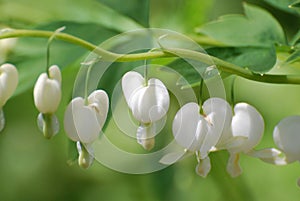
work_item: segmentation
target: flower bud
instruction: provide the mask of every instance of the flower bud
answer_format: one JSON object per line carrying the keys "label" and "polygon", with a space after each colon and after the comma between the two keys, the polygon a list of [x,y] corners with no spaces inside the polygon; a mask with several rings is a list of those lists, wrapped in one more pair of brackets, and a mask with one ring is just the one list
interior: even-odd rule
{"label": "flower bud", "polygon": [[39,77],[34,87],[34,102],[36,107],[41,113],[46,114],[54,114],[57,109],[59,105],[61,98],[61,73],[59,68],[55,65],[54,65],[49,68],[48,76],[46,73],[42,73]]}

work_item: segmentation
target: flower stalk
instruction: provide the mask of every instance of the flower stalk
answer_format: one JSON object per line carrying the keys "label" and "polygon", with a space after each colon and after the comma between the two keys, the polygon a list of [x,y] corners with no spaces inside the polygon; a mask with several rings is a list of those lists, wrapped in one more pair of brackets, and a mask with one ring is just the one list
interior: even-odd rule
{"label": "flower stalk", "polygon": [[[212,56],[195,51],[191,50],[175,48],[164,48],[163,50],[159,50],[142,53],[128,54],[119,54],[108,51],[97,46],[84,40],[69,34],[63,33],[56,33],[54,38],[61,40],[80,46],[101,56],[101,60],[106,61],[127,62],[143,60],[159,58],[178,57],[175,55],[180,55],[190,59],[192,59],[206,63],[210,64],[214,63],[220,71],[240,76],[250,80],[267,83],[286,84],[300,84],[300,75],[276,75],[266,74],[262,75],[254,73],[249,70],[225,61]],[[51,31],[31,30],[19,29],[9,29],[11,30],[3,31],[0,35],[0,39],[22,37],[36,37],[49,38],[55,33]],[[195,87],[199,85],[199,83],[195,83]]]}

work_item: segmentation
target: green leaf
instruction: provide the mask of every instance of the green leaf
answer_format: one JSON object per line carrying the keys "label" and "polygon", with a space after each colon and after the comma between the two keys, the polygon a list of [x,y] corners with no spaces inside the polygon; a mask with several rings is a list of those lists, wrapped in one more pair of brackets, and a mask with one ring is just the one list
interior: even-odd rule
{"label": "green leaf", "polygon": [[285,62],[288,63],[292,63],[300,60],[300,49],[297,50],[289,56]]}
{"label": "green leaf", "polygon": [[211,10],[213,6],[213,1],[209,1],[189,0],[188,1],[182,0],[151,0],[150,13],[150,21],[151,27],[156,27],[173,30],[185,33],[193,33],[195,27],[207,21],[207,16],[211,14]]}
{"label": "green leaf", "polygon": [[294,46],[298,43],[300,43],[300,30],[299,30],[292,39],[290,43],[292,47],[293,46]]}
{"label": "green leaf", "polygon": [[282,44],[286,44],[285,36],[281,26],[273,16],[269,13],[261,8],[245,3],[244,6],[245,12],[245,16],[236,14],[232,15],[226,15],[221,17],[216,21],[211,22],[204,25],[197,29],[198,32],[205,34],[229,46],[236,46],[243,47],[247,46],[264,47],[268,47],[272,44],[277,43]]}
{"label": "green leaf", "polygon": [[83,1],[79,0],[38,0],[40,1],[32,0],[15,0],[13,1],[5,1],[0,3],[0,22],[9,26],[16,27],[28,27],[38,24],[47,23],[55,21],[70,21],[80,23],[94,23],[110,29],[116,30],[121,32],[134,29],[140,28],[142,27],[138,23],[126,16],[125,16],[95,0],[87,0]]}
{"label": "green leaf", "polygon": [[123,4],[124,4],[124,0],[97,0],[99,1],[115,10],[116,11],[135,20],[137,22],[145,27],[149,27],[149,0],[126,0],[126,6],[119,6]]}
{"label": "green leaf", "polygon": [[296,10],[292,9],[291,5],[296,4],[298,3],[294,1],[296,0],[264,0],[264,1],[277,8],[287,12],[295,14],[299,14]]}
{"label": "green leaf", "polygon": [[297,1],[295,2],[290,5],[289,6],[289,7],[294,8],[300,8],[300,1]]}
{"label": "green leaf", "polygon": [[219,58],[227,61],[242,67],[247,68],[256,73],[263,73],[267,72],[275,65],[276,61],[276,52],[274,47],[273,46],[268,48],[266,47],[239,47],[211,48],[207,50],[208,53]]}

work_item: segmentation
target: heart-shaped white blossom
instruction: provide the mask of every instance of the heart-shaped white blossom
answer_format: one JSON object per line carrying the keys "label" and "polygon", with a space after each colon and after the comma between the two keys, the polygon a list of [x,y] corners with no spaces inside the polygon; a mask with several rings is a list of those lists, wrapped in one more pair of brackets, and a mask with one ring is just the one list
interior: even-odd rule
{"label": "heart-shaped white blossom", "polygon": [[274,129],[273,134],[274,141],[275,143],[279,148],[279,149],[283,151],[286,157],[286,161],[287,163],[291,163],[295,161],[300,161],[300,116],[294,115],[296,116],[289,116],[283,119],[278,123]]}
{"label": "heart-shaped white blossom", "polygon": [[71,140],[76,141],[80,141],[87,144],[91,143],[97,139],[104,124],[107,116],[109,104],[108,97],[105,91],[101,90],[97,90],[90,94],[87,101],[87,106],[85,103],[83,98],[79,97],[74,98],[68,106],[65,113],[64,122],[64,126],[66,133]]}
{"label": "heart-shaped white blossom", "polygon": [[160,120],[161,118],[165,116],[168,110],[170,101],[168,91],[164,84],[158,79],[154,78],[149,79],[146,86],[145,80],[140,74],[136,72],[130,71],[125,74],[122,79],[122,89],[127,103],[132,112],[133,116],[140,122],[146,124]]}
{"label": "heart-shaped white blossom", "polygon": [[2,108],[5,104],[6,102],[11,96],[14,92],[17,86],[18,82],[18,72],[15,66],[7,63],[0,66],[0,108]]}
{"label": "heart-shaped white blossom", "polygon": [[[210,160],[208,156],[209,152],[213,150],[223,132],[224,128],[229,131],[231,120],[232,114],[230,106],[224,99],[218,98],[210,98],[204,102],[203,107],[204,115],[200,115],[200,108],[198,104],[194,103],[187,103],[179,110],[175,116],[172,129],[174,137],[177,143],[183,147],[188,151],[196,153],[197,158],[198,162],[196,169],[197,174],[203,177],[206,177],[210,170]],[[159,162],[166,164],[171,164],[182,158],[183,156],[188,154],[175,153],[171,153],[164,156]]]}
{"label": "heart-shaped white blossom", "polygon": [[61,73],[59,67],[55,65],[54,65],[49,68],[49,78],[46,73],[42,73],[39,77],[34,87],[34,101],[35,105],[40,112],[44,114],[54,114],[57,109],[59,105],[61,98]]}
{"label": "heart-shaped white blossom", "polygon": [[186,149],[193,152],[200,150],[206,135],[207,135],[208,131],[209,124],[208,123],[203,116],[199,113],[200,109],[199,105],[195,103],[191,102],[193,103],[188,103],[186,104],[182,107],[180,109],[177,113],[173,121],[173,124],[172,129],[174,137],[177,143]]}
{"label": "heart-shaped white blossom", "polygon": [[233,138],[238,139],[233,141],[227,148],[230,152],[242,152],[246,153],[253,149],[260,141],[263,135],[264,131],[264,122],[263,118],[259,112],[252,106],[246,103],[237,103],[234,108],[234,114],[231,125],[232,133]]}

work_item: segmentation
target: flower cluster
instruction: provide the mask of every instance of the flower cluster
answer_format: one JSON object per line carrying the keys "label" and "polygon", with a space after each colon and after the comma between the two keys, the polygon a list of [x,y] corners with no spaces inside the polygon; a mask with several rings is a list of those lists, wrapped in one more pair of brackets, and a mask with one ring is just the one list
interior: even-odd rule
{"label": "flower cluster", "polygon": [[[204,102],[202,107],[204,114],[200,114],[200,106],[195,103],[187,103],[178,111],[173,122],[173,134],[176,142],[184,148],[187,156],[191,152],[196,154],[198,162],[196,169],[197,174],[201,176],[206,177],[211,168],[209,156],[210,152],[226,149],[230,155],[227,166],[227,170],[230,175],[235,177],[242,173],[239,163],[239,155],[242,153],[259,158],[267,162],[275,163],[280,160],[279,157],[280,151],[273,149],[266,149],[257,151],[253,149],[261,140],[264,130],[264,120],[258,111],[252,106],[246,103],[239,103],[234,106],[234,115],[230,105],[224,100],[220,98],[210,98]],[[161,159],[161,162],[165,164],[172,164],[181,158],[179,157],[174,157],[174,154],[168,154]]]}
{"label": "flower cluster", "polygon": [[[255,151],[255,147],[263,137],[264,129],[264,121],[262,115],[252,106],[246,103],[237,103],[233,108],[226,100],[214,97],[206,100],[201,107],[197,103],[191,102],[183,105],[177,113],[173,121],[172,130],[175,141],[183,148],[184,154],[169,153],[159,161],[164,164],[172,164],[184,157],[196,153],[197,160],[196,173],[205,178],[210,171],[211,167],[209,153],[226,149],[229,153],[229,159],[227,165],[227,171],[233,177],[240,175],[242,171],[238,161],[241,153],[258,158],[266,162],[278,165],[284,165],[300,160],[300,147],[298,146],[300,139],[298,132],[300,128],[300,116],[289,116],[280,121],[274,130],[273,135],[275,143],[279,149],[269,148]],[[170,102],[168,90],[161,80],[154,78],[146,79],[137,72],[129,71],[122,77],[122,88],[125,99],[132,115],[139,123],[136,133],[137,141],[144,149],[149,150],[153,148],[155,143],[154,137],[159,131],[156,126],[166,117]],[[109,108],[109,99],[107,93],[102,90],[95,90],[87,98],[75,97],[66,108],[64,119],[64,128],[67,135],[72,141],[76,142],[79,155],[78,162],[81,167],[88,168],[92,163],[94,158],[92,145],[98,138],[105,123]],[[59,106],[62,94],[61,89],[62,75],[58,66],[54,65],[48,68],[47,73],[42,73],[37,80],[33,91],[34,103],[39,112],[38,119],[38,125],[46,138],[50,138],[59,132],[59,124],[55,114]],[[18,86],[18,71],[12,64],[2,64],[0,68],[0,106],[1,110],[0,119],[0,131],[4,128],[4,118],[2,108]]]}

